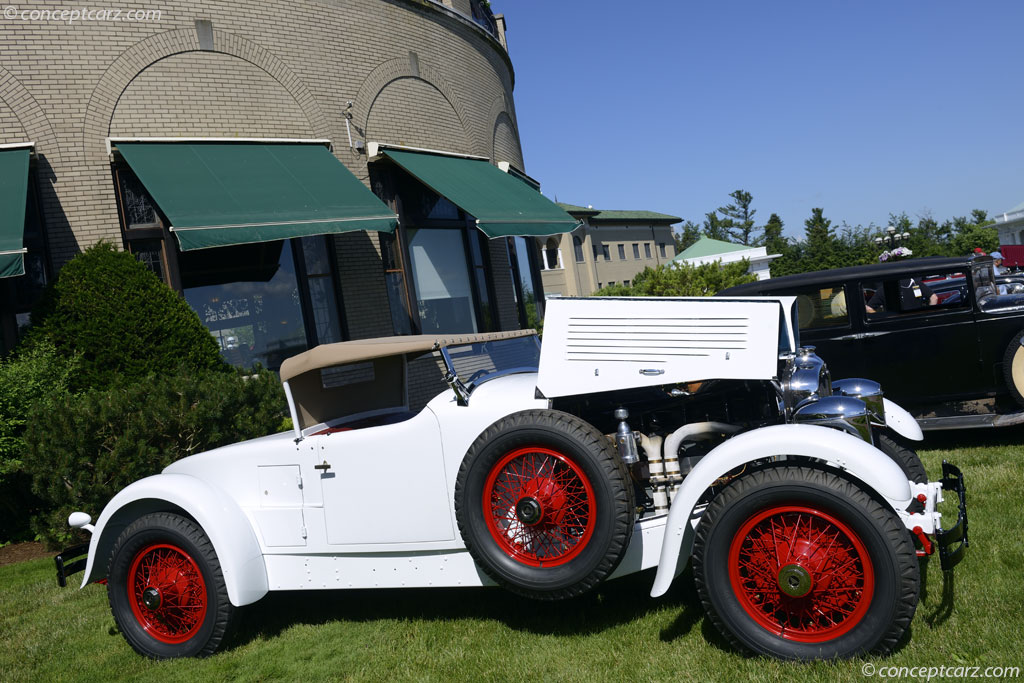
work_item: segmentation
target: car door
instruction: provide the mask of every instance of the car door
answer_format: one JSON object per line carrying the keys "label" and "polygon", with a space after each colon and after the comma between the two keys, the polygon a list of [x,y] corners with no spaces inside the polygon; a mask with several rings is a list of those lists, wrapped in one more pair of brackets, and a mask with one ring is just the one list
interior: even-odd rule
{"label": "car door", "polygon": [[[963,272],[906,272],[862,280],[859,304],[863,306],[864,323],[862,332],[857,333],[862,377],[880,382],[887,397],[910,404],[954,400],[970,396],[977,388],[981,374],[981,358],[968,284]],[[936,303],[930,303],[930,294],[936,294]]]}
{"label": "car door", "polygon": [[438,421],[432,411],[424,408],[416,415],[395,423],[324,434],[319,439],[318,469],[322,493],[328,544],[335,545],[367,545],[424,543],[453,540],[454,536]]}

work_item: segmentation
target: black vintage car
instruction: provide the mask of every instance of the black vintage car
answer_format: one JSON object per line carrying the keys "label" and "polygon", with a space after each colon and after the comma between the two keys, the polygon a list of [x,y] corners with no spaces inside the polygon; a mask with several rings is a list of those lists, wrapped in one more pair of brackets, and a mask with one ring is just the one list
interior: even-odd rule
{"label": "black vintage car", "polygon": [[1007,425],[1024,423],[1024,277],[996,276],[992,258],[985,256],[947,258],[924,258],[799,274],[755,282],[723,290],[719,296],[796,295],[802,344],[814,346],[836,377],[866,377],[881,383],[889,397],[905,406],[925,429]]}

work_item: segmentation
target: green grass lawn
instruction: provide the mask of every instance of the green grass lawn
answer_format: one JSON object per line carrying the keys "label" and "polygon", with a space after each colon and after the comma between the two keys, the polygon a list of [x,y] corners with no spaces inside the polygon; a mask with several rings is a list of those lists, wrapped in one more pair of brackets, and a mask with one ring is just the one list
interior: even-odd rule
{"label": "green grass lawn", "polygon": [[240,627],[222,652],[205,660],[148,661],[135,654],[116,630],[103,586],[58,589],[51,560],[38,560],[0,568],[0,681],[117,680],[453,680],[858,680],[867,661],[882,666],[1024,666],[1024,550],[1021,543],[1020,498],[1024,485],[1024,429],[930,436],[920,453],[931,475],[937,477],[943,457],[961,465],[967,479],[971,550],[952,576],[940,573],[936,556],[925,573],[921,601],[909,635],[891,657],[833,663],[792,664],[744,656],[731,649],[704,616],[687,570],[666,596],[653,600],[648,595],[653,576],[650,572],[606,584],[599,592],[576,601],[552,604],[528,602],[495,589],[444,589],[273,594],[242,612]]}

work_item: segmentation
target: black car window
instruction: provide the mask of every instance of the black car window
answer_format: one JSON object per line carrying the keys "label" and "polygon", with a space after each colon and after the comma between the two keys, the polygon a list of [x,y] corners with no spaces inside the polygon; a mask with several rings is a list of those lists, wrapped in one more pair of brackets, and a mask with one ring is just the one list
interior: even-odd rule
{"label": "black car window", "polygon": [[967,279],[962,272],[940,272],[906,274],[902,277],[866,281],[862,283],[862,295],[868,320],[877,320],[897,316],[940,310],[959,310],[968,306],[969,300]]}
{"label": "black car window", "polygon": [[802,330],[826,328],[845,326],[849,324],[845,291],[841,284],[821,285],[789,291],[786,293],[797,297],[796,305],[798,317],[798,328]]}

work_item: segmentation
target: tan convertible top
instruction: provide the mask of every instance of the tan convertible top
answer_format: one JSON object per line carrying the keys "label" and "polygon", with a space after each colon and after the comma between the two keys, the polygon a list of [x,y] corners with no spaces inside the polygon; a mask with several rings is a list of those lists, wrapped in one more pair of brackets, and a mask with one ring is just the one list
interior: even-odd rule
{"label": "tan convertible top", "polygon": [[520,337],[536,334],[534,329],[512,331],[459,335],[414,335],[373,338],[321,345],[286,360],[281,364],[280,375],[282,381],[287,381],[306,372],[344,364],[391,356],[426,352],[446,346],[475,343]]}

